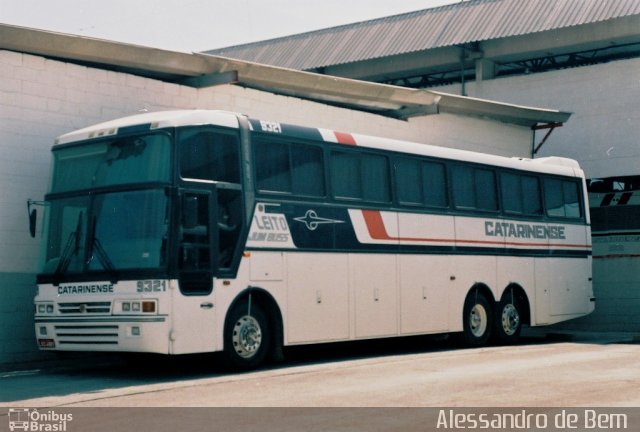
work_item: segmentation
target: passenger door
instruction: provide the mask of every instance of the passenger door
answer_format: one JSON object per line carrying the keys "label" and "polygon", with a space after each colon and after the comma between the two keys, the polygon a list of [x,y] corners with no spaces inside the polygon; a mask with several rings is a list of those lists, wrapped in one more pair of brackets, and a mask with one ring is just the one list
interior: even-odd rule
{"label": "passenger door", "polygon": [[213,288],[213,281],[218,257],[217,248],[217,231],[213,223],[216,212],[216,189],[212,187],[208,189],[192,190],[184,190],[179,199],[180,203],[177,258],[178,280],[177,287],[173,291],[173,326],[171,334],[172,354],[210,351],[214,350],[215,320],[215,302]]}

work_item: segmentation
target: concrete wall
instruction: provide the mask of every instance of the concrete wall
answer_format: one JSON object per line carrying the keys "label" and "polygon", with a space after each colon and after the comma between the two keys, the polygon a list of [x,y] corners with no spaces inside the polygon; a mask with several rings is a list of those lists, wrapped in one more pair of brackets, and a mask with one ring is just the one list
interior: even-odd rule
{"label": "concrete wall", "polygon": [[446,115],[415,119],[405,122],[233,86],[222,86],[199,90],[126,74],[86,67],[8,51],[0,51],[0,146],[3,156],[0,163],[0,368],[24,367],[25,362],[47,360],[50,356],[37,351],[33,334],[33,312],[32,299],[36,289],[34,281],[38,266],[39,240],[29,238],[26,205],[27,198],[40,199],[45,195],[50,165],[50,148],[55,137],[63,133],[99,122],[143,111],[183,108],[206,108],[231,110],[271,120],[484,151],[507,155],[529,155],[531,133],[525,128],[474,118]]}
{"label": "concrete wall", "polygon": [[[570,157],[578,160],[589,178],[640,175],[640,59],[636,58],[588,66],[534,74],[467,83],[466,89],[469,96],[527,105],[550,107],[575,113],[566,125],[554,131],[540,152],[540,156],[554,155]],[[566,323],[562,327],[582,330],[621,331],[640,332],[640,257],[594,259],[593,276],[594,293],[597,299],[595,312],[587,317]],[[460,85],[444,87],[438,90],[459,94]],[[538,142],[546,131],[538,131]]]}

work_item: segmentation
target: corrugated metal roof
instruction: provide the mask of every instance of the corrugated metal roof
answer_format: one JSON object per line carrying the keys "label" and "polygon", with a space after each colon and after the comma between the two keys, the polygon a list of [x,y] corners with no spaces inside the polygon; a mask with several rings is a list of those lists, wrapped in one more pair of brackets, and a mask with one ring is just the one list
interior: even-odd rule
{"label": "corrugated metal roof", "polygon": [[470,0],[459,3],[306,33],[259,42],[208,51],[212,54],[294,69],[304,70],[444,47],[540,32],[604,21],[634,15],[640,15],[640,0]]}

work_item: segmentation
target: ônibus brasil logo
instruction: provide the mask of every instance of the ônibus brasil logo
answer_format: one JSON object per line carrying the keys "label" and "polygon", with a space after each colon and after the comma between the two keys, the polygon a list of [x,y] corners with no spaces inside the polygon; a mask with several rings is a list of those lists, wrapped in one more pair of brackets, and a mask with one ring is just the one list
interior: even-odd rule
{"label": "\u00f4nibus brasil logo", "polygon": [[49,432],[62,432],[67,431],[68,424],[73,420],[72,414],[68,413],[58,413],[53,410],[48,410],[44,412],[40,412],[36,409],[22,408],[10,408],[8,411],[9,431]]}

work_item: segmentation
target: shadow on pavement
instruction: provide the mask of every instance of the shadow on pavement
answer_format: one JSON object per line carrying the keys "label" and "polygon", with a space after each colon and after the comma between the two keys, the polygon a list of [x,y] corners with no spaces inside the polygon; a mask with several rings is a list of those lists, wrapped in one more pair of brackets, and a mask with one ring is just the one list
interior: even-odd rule
{"label": "shadow on pavement", "polygon": [[[171,356],[148,354],[124,354],[116,356],[108,355],[101,361],[96,356],[62,359],[56,368],[0,373],[0,404],[4,404],[38,398],[68,395],[78,393],[98,393],[104,390],[217,377],[234,374],[221,368],[217,354]],[[423,354],[462,349],[455,338],[443,336],[414,336],[407,337],[324,344],[285,348],[285,361],[265,365],[261,370],[284,369],[291,367],[402,355]],[[523,336],[519,345],[526,345],[558,342],[558,340],[548,340],[544,338]]]}

